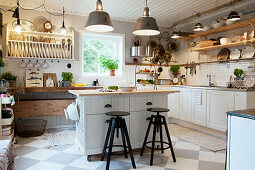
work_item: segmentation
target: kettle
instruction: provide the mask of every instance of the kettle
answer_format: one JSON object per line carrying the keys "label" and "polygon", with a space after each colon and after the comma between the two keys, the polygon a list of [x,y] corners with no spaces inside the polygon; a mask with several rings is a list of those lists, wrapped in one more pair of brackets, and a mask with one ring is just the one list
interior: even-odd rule
{"label": "kettle", "polygon": [[71,104],[65,109],[64,110],[66,118],[67,119],[77,121],[79,120],[79,114],[77,106],[77,103],[72,102],[72,104]]}

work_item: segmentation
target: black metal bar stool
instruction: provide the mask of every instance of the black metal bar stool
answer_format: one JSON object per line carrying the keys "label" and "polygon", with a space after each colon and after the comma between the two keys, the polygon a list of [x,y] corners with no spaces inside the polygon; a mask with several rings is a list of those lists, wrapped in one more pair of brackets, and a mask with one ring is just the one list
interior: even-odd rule
{"label": "black metal bar stool", "polygon": [[[131,145],[125,120],[122,116],[127,116],[131,113],[127,112],[119,111],[113,111],[111,112],[107,112],[106,115],[111,116],[112,116],[111,120],[109,121],[109,125],[105,141],[101,157],[101,161],[105,160],[104,159],[105,154],[107,153],[107,159],[106,170],[108,170],[110,165],[111,154],[112,155],[118,155],[113,153],[112,152],[112,148],[115,147],[123,147],[124,153],[120,153],[123,154],[124,154],[127,159],[128,152],[129,153],[131,160],[133,168],[135,169],[136,167],[134,159]],[[119,136],[119,130],[120,128],[122,139],[122,141],[123,145],[113,145],[115,131],[117,130],[117,139]],[[108,149],[108,152],[106,152],[106,149]],[[109,141],[110,138],[110,143]],[[109,147],[108,145],[109,142]]]}
{"label": "black metal bar stool", "polygon": [[[151,154],[150,165],[152,166],[153,164],[154,150],[161,150],[162,153],[164,153],[164,150],[170,148],[172,156],[174,162],[176,162],[176,160],[171,140],[170,135],[166,121],[165,116],[160,115],[161,112],[168,112],[169,110],[170,109],[162,108],[149,108],[148,111],[157,113],[157,115],[151,115],[148,127],[146,133],[142,148],[140,154],[140,156],[142,156],[145,148],[146,147],[151,149]],[[166,133],[168,140],[168,142],[164,142],[163,139],[162,129],[162,125],[164,125]],[[147,141],[150,130],[152,124],[154,125],[153,132],[152,141]],[[156,132],[159,132],[160,134],[160,141],[156,141]],[[159,148],[155,148],[155,143],[160,143],[161,147]],[[147,144],[151,143],[152,145],[151,147],[147,145]],[[166,144],[169,146],[165,147],[164,148],[164,144]]]}

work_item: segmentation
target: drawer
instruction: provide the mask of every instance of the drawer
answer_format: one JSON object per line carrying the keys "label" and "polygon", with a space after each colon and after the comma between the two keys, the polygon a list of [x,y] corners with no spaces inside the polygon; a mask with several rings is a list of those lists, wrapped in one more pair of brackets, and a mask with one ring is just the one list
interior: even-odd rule
{"label": "drawer", "polygon": [[84,100],[85,105],[84,110],[86,114],[95,114],[104,113],[112,110],[112,107],[106,108],[104,107],[107,105],[113,106],[112,105],[112,98],[108,97],[86,97]]}

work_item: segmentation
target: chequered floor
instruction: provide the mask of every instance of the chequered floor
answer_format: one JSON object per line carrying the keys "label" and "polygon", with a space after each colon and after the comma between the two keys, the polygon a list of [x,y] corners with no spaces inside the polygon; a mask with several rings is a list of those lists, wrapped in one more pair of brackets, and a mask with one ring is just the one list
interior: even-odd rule
{"label": "chequered floor", "polygon": [[[48,148],[49,144],[46,138],[46,135],[42,135],[44,136],[29,138],[17,138],[19,143],[15,145],[16,150],[18,155],[15,161],[15,166],[16,170],[95,170],[105,170],[105,162],[100,161],[100,156],[93,156],[91,162],[88,162],[85,156],[82,155],[82,154],[75,145],[60,146],[56,147]],[[158,170],[224,170],[225,152],[219,152],[215,153],[188,142],[182,140],[172,136],[173,143],[177,161],[176,163],[172,162],[172,158],[169,150],[165,150],[165,154],[156,153],[154,160],[154,166],[149,166],[150,154],[148,149],[144,156],[140,157],[138,151],[135,151],[135,158],[137,169],[144,169],[149,170],[153,169]],[[113,156],[111,162],[110,169],[123,169],[132,169],[132,166],[130,162],[130,158],[126,159],[122,156]]]}

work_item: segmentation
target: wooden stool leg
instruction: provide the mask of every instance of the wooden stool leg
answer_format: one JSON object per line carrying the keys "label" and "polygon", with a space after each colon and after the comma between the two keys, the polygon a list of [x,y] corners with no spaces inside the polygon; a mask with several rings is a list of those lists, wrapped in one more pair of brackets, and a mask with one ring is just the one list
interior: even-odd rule
{"label": "wooden stool leg", "polygon": [[159,118],[155,117],[154,125],[153,134],[152,142],[151,153],[150,165],[152,166],[153,164],[154,151],[155,145],[155,140],[157,127],[158,119]]}
{"label": "wooden stool leg", "polygon": [[124,120],[123,118],[122,123],[124,130],[124,132],[125,134],[128,147],[131,160],[133,168],[134,169],[136,169],[136,165],[134,160],[133,153],[129,137],[127,127],[125,122],[125,118]]}
{"label": "wooden stool leg", "polygon": [[109,170],[111,156],[113,143],[114,139],[115,128],[116,124],[116,119],[112,119],[111,133],[109,147],[108,151],[107,158],[106,170]]}
{"label": "wooden stool leg", "polygon": [[125,157],[126,158],[128,158],[128,154],[126,146],[126,142],[125,138],[124,129],[125,128],[121,127],[121,131],[122,139],[123,146]]}
{"label": "wooden stool leg", "polygon": [[176,162],[176,160],[173,148],[172,143],[169,132],[167,124],[165,118],[165,116],[162,116],[164,125],[165,127],[166,132],[169,144],[172,156],[173,160],[173,162]]}
{"label": "wooden stool leg", "polygon": [[150,118],[149,124],[147,129],[143,144],[140,154],[140,156],[142,156],[145,148],[148,137],[152,122],[154,116],[152,115]]}
{"label": "wooden stool leg", "polygon": [[164,153],[164,149],[163,140],[162,125],[161,117],[162,118],[160,115],[158,119],[159,120],[158,123],[159,123],[160,133],[160,138],[161,148],[161,152]]}
{"label": "wooden stool leg", "polygon": [[108,143],[110,135],[112,123],[111,124],[112,120],[111,120],[109,124],[107,133],[104,145],[101,157],[101,161],[104,161],[104,157],[105,157],[106,150]]}

